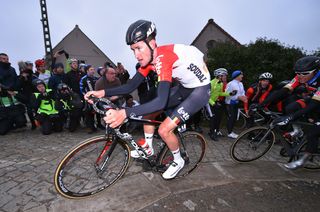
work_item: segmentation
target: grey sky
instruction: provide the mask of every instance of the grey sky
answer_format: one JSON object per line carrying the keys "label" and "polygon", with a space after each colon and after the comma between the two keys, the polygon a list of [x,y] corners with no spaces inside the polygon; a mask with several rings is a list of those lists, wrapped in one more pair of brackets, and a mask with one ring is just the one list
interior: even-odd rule
{"label": "grey sky", "polygon": [[[207,22],[211,18],[242,44],[247,44],[251,41],[255,41],[257,37],[275,38],[288,45],[294,45],[309,51],[315,50],[320,47],[320,17],[319,13],[320,1],[316,0],[199,0],[144,0],[140,1],[120,0],[47,0],[47,5],[51,37],[53,47],[78,24],[81,30],[103,51],[115,62],[121,61],[132,74],[136,62],[131,51],[125,43],[125,32],[130,24],[139,19],[146,19],[155,22],[158,32],[157,40],[159,44],[178,43],[190,44],[202,29]],[[0,52],[6,52],[9,56],[12,64],[16,69],[18,60],[29,60],[33,61],[44,56],[44,49],[39,0],[1,0],[1,8],[2,12],[1,19],[2,28],[0,32]]]}

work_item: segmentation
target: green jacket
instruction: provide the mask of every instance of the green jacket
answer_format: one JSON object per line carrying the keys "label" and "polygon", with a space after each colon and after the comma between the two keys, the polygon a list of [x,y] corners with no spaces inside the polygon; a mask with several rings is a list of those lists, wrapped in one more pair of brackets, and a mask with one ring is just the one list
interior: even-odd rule
{"label": "green jacket", "polygon": [[216,100],[221,96],[229,96],[229,93],[227,92],[223,92],[223,83],[216,78],[215,77],[212,81],[211,79],[211,93],[209,101],[209,103],[211,106],[215,105]]}
{"label": "green jacket", "polygon": [[[58,114],[58,112],[55,108],[55,103],[54,99],[49,97],[41,99],[38,99],[40,94],[41,93],[34,93],[35,96],[38,101],[40,100],[40,104],[37,111],[38,114],[44,114],[51,115]],[[51,92],[51,89],[46,89],[46,92],[49,93]]]}

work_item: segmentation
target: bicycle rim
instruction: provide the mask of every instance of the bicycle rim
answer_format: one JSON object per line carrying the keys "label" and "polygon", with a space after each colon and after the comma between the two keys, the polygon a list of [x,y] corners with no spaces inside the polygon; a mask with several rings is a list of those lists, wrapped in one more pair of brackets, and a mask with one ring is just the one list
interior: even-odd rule
{"label": "bicycle rim", "polygon": [[[267,153],[271,148],[275,140],[275,136],[272,130],[267,136],[266,134],[269,128],[258,126],[257,127],[253,127],[247,130],[240,134],[233,144],[231,145],[230,152],[231,157],[234,161],[239,162],[248,162],[253,161],[258,159]],[[264,141],[260,139],[265,138]]]}
{"label": "bicycle rim", "polygon": [[[180,144],[180,151],[181,155],[185,161],[185,165],[183,169],[178,173],[174,179],[178,178],[183,177],[189,174],[197,168],[205,155],[206,145],[206,141],[202,135],[196,132],[190,131],[189,131],[182,134],[182,137],[179,142]],[[170,150],[166,147],[164,148],[166,148],[162,153],[160,156],[160,165],[166,166],[168,167],[173,159],[173,156]]]}
{"label": "bicycle rim", "polygon": [[246,128],[246,119],[243,115],[239,114],[239,116],[234,125],[234,129],[235,128],[238,130],[242,130]]}
{"label": "bicycle rim", "polygon": [[[54,181],[56,190],[65,197],[70,198],[84,198],[99,193],[113,184],[119,179],[120,179],[127,169],[130,161],[129,147],[124,142],[120,141],[114,144],[114,149],[111,147],[113,142],[109,141],[103,136],[98,136],[86,140],[72,149],[60,162],[55,172]],[[109,154],[109,158],[102,169],[103,163],[107,157]],[[101,157],[98,163],[96,163],[100,155]],[[104,154],[100,154],[105,150],[106,150]]]}
{"label": "bicycle rim", "polygon": [[[309,160],[304,164],[304,168],[307,169],[312,170],[316,170],[320,169],[320,149],[318,145],[318,147],[317,154],[313,154]],[[298,160],[300,156],[302,156],[305,151],[306,151],[307,143],[308,142],[305,142],[298,151],[298,153],[296,157],[295,156],[295,160]]]}

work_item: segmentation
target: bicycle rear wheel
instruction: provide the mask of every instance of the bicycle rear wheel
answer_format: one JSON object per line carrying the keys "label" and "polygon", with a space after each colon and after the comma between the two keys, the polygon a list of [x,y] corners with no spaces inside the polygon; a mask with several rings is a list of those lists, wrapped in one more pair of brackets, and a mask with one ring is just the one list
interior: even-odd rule
{"label": "bicycle rear wheel", "polygon": [[[318,145],[318,148],[317,153],[313,154],[312,155],[310,159],[305,163],[304,168],[314,170],[320,169],[320,148]],[[298,160],[300,156],[302,156],[305,151],[306,151],[307,143],[308,142],[305,142],[298,151],[297,155],[295,159],[296,160]]]}
{"label": "bicycle rear wheel", "polygon": [[234,128],[237,130],[241,130],[245,129],[247,124],[246,118],[239,110],[239,112],[236,122],[235,120]]}
{"label": "bicycle rear wheel", "polygon": [[[177,174],[175,178],[178,178],[183,177],[189,174],[197,168],[202,160],[205,154],[206,146],[206,141],[202,135],[196,132],[191,131],[187,131],[187,132],[182,133],[182,135],[179,139],[181,156],[182,156],[185,161],[185,165],[183,169]],[[168,148],[167,145],[164,150],[159,157],[160,159],[159,158],[160,165],[165,166],[169,166],[171,161],[173,160],[173,156],[171,152]]]}
{"label": "bicycle rear wheel", "polygon": [[98,136],[86,140],[76,146],[66,154],[59,164],[55,172],[54,181],[56,190],[63,196],[69,198],[82,198],[90,196],[102,191],[110,186],[120,179],[127,169],[130,161],[130,150],[127,144],[122,141],[114,141],[108,140],[103,136]]}
{"label": "bicycle rear wheel", "polygon": [[258,127],[253,127],[245,131],[241,134],[238,137],[235,141],[231,146],[230,150],[230,154],[232,159],[237,162],[250,162],[258,159],[268,152],[271,148],[275,140],[275,136],[273,132],[274,131],[269,131],[269,129],[265,127],[257,126]]}

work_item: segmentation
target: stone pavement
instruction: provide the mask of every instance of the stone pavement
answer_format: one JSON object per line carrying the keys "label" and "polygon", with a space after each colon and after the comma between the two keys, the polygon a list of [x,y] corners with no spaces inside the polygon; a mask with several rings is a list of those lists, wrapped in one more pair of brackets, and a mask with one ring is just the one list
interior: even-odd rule
{"label": "stone pavement", "polygon": [[[224,196],[217,197],[214,202],[204,202],[205,196],[220,186],[228,186],[232,188],[242,185],[252,188],[252,192],[260,192],[267,189],[266,183],[277,183],[275,186],[289,188],[298,183],[304,182],[319,187],[320,178],[318,173],[305,170],[289,171],[282,168],[281,164],[287,161],[279,155],[280,146],[275,145],[269,153],[259,160],[248,164],[238,164],[233,162],[229,155],[229,150],[232,140],[224,138],[217,142],[211,141],[207,136],[207,128],[204,133],[208,140],[208,148],[202,165],[193,173],[183,179],[167,181],[163,180],[159,174],[150,172],[143,172],[142,168],[133,162],[124,177],[113,186],[100,194],[90,198],[79,201],[64,198],[56,193],[53,183],[53,175],[58,162],[71,147],[85,139],[93,136],[83,132],[70,133],[66,132],[44,136],[38,131],[22,130],[0,137],[0,211],[10,212],[15,211],[101,211],[164,211],[199,211],[201,207],[196,205],[207,205],[207,208],[202,207],[201,211],[227,209],[224,211],[235,211],[240,210],[237,205]],[[176,205],[167,205],[163,202],[177,198]],[[200,195],[192,199],[190,195],[181,201],[181,197],[190,193]],[[240,191],[237,195],[243,196]]]}

